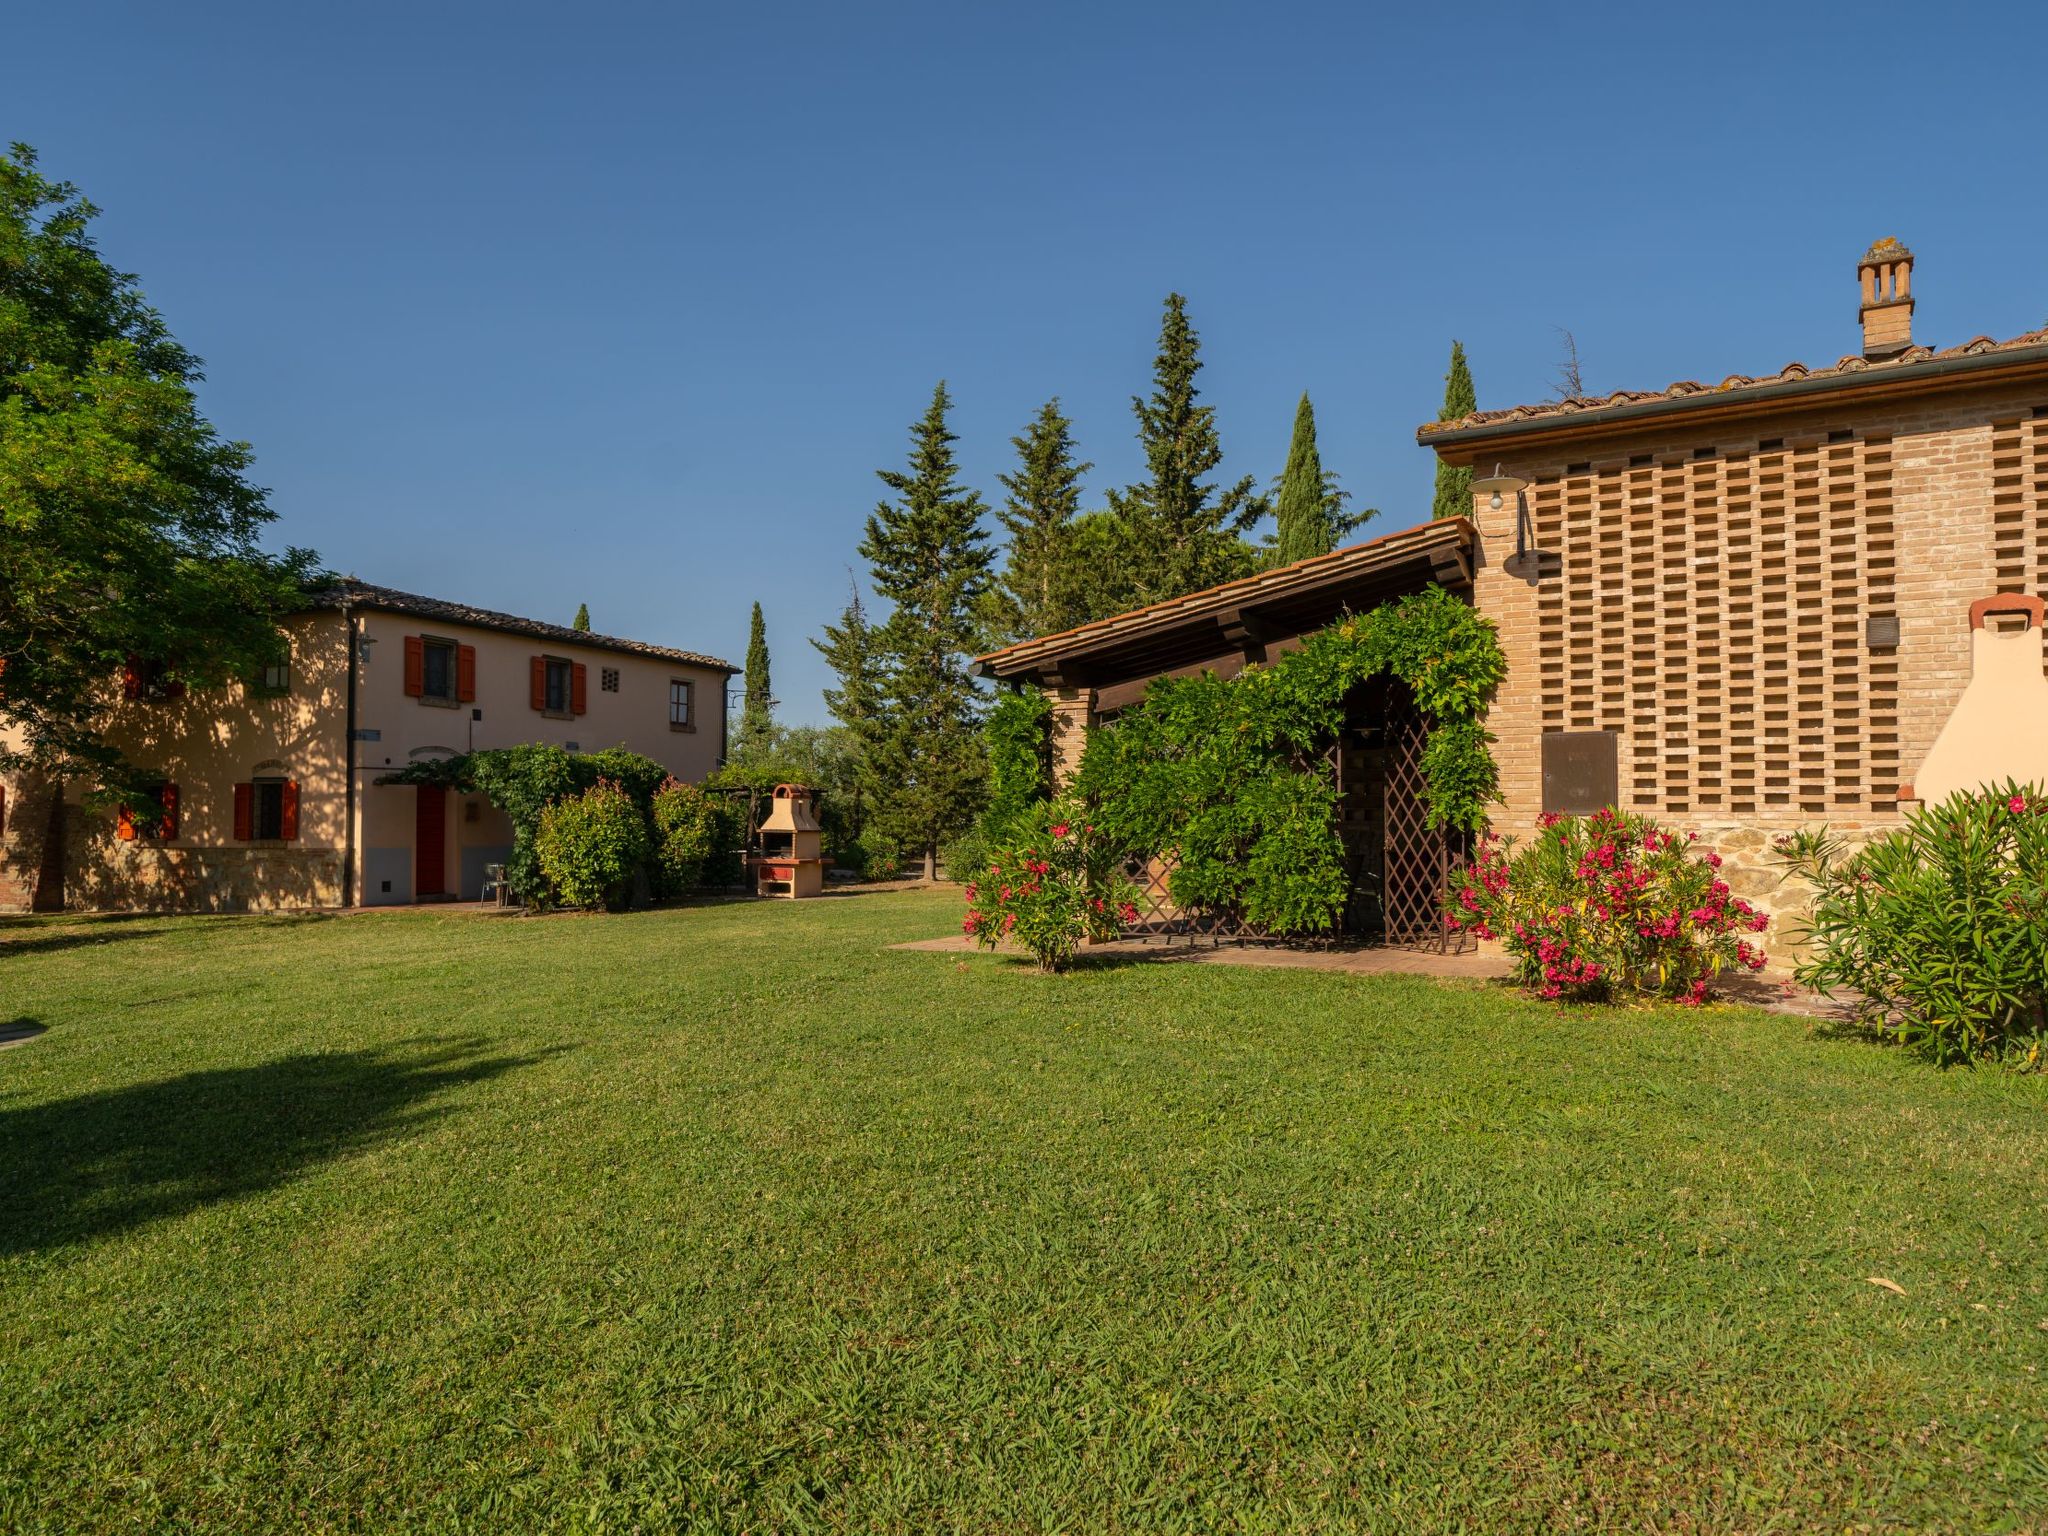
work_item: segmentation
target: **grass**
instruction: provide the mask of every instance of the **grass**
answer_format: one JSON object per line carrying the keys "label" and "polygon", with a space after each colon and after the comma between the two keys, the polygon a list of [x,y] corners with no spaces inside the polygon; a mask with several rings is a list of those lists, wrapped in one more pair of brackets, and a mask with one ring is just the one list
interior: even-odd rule
{"label": "grass", "polygon": [[1747,1009],[1562,1014],[1479,985],[1137,963],[1044,980],[1005,960],[887,952],[886,943],[953,928],[958,900],[916,892],[794,904],[733,904],[603,919],[495,920],[429,912],[328,919],[14,920],[0,925],[0,1015],[48,1027],[0,1058],[0,1530],[77,1531],[1068,1531],[2039,1530],[2048,1504],[2048,1082],[1996,1071],[1948,1072]]}

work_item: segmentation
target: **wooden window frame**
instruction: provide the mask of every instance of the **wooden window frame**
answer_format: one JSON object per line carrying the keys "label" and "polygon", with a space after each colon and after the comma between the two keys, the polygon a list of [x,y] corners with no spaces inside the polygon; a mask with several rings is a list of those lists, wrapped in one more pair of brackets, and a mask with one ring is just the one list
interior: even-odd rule
{"label": "wooden window frame", "polygon": [[[459,673],[461,656],[461,643],[446,637],[423,634],[419,637],[421,644],[421,691],[417,702],[430,707],[455,709],[461,706]],[[438,649],[444,651],[447,657],[446,670],[447,693],[443,695],[429,691],[430,671],[427,658]]]}
{"label": "wooden window frame", "polygon": [[[571,658],[543,653],[543,705],[541,712],[547,719],[573,720],[575,663]],[[555,702],[557,677],[560,681],[559,705]]]}
{"label": "wooden window frame", "polygon": [[[695,703],[695,679],[671,677],[669,688],[669,729],[674,732],[693,733],[697,731]],[[683,691],[682,702],[684,718],[679,722],[676,717],[676,691],[680,687]]]}

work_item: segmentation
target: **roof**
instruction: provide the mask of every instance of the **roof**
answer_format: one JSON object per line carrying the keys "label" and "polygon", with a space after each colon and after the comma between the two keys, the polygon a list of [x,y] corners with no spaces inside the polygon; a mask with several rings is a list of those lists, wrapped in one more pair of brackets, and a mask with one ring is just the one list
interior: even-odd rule
{"label": "roof", "polygon": [[702,653],[666,647],[592,632],[375,585],[348,576],[309,594],[308,608],[362,607],[544,640],[559,644],[587,647],[691,665],[732,674],[740,670],[728,662]]}
{"label": "roof", "polygon": [[1660,391],[1619,391],[1602,397],[1579,397],[1470,414],[1457,420],[1428,423],[1417,429],[1417,443],[1441,449],[1543,432],[1627,423],[1650,417],[1752,406],[1829,391],[1918,391],[1940,384],[1977,382],[1996,372],[2048,370],[2048,327],[2001,342],[1984,335],[1943,351],[1915,345],[1887,359],[1846,356],[1831,366],[1811,367],[1795,361],[1769,376],[1732,375],[1715,386],[1692,380],[1677,381]]}
{"label": "roof", "polygon": [[975,658],[974,674],[1010,680],[1057,675],[1084,661],[1115,676],[1138,676],[1147,666],[1171,663],[1177,656],[1190,660],[1254,629],[1299,634],[1289,625],[1327,623],[1353,602],[1374,602],[1430,582],[1467,585],[1477,530],[1461,516],[1429,523],[1049,635],[1025,640]]}

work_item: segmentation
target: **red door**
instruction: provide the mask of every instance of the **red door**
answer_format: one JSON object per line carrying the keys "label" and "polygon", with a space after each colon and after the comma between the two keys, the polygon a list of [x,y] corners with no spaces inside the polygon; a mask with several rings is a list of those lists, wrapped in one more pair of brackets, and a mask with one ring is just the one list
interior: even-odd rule
{"label": "red door", "polygon": [[415,900],[447,895],[445,787],[421,785],[417,787]]}

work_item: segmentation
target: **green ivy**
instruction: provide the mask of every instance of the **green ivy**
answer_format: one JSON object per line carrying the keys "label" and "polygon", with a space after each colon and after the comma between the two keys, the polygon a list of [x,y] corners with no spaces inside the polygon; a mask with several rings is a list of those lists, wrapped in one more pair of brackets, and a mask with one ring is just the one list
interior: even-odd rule
{"label": "green ivy", "polygon": [[988,828],[1006,827],[1052,793],[1050,734],[1052,707],[1050,699],[1037,690],[1019,690],[1001,694],[986,716],[983,729],[989,760],[989,800],[983,823]]}
{"label": "green ivy", "polygon": [[1375,676],[1389,675],[1406,684],[1432,731],[1421,762],[1428,823],[1432,828],[1477,832],[1498,795],[1498,775],[1480,718],[1507,668],[1493,625],[1450,593],[1434,587],[1319,630],[1297,650],[1226,681],[1213,674],[1153,681],[1142,704],[1091,736],[1076,785],[1105,831],[1139,856],[1176,852],[1171,894],[1185,907],[1236,912],[1273,934],[1323,932],[1335,927],[1350,892],[1335,824],[1336,789],[1327,751],[1343,724],[1346,695]]}

